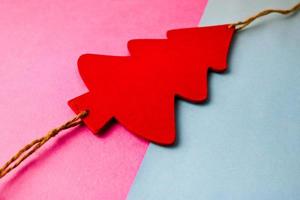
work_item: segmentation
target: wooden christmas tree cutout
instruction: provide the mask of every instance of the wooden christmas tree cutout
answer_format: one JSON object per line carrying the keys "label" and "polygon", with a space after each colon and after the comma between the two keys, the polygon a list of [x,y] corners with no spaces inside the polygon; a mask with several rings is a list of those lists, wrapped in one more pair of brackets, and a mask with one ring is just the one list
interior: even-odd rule
{"label": "wooden christmas tree cutout", "polygon": [[227,67],[227,55],[231,40],[235,30],[227,25],[219,25],[221,26],[202,27],[173,30],[167,32],[167,39],[139,39],[128,41],[128,47],[130,56],[113,56],[86,54],[81,56],[78,61],[79,72],[82,78],[89,90],[89,92],[69,101],[69,105],[77,114],[85,110],[89,110],[89,115],[83,121],[93,133],[98,133],[113,117],[131,132],[150,141],[164,145],[173,144],[175,140],[175,106],[174,108],[175,97],[179,97],[188,101],[199,103],[207,98],[207,74],[209,70],[219,72],[224,71]]}

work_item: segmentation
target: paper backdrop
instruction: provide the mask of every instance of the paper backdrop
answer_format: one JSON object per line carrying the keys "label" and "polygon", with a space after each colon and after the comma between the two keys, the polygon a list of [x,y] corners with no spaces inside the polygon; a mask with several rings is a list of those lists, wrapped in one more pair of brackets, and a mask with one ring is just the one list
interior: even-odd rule
{"label": "paper backdrop", "polygon": [[[50,129],[72,118],[74,114],[67,105],[68,100],[81,94],[87,90],[79,75],[76,63],[79,56],[84,53],[96,53],[122,55],[127,55],[127,40],[135,38],[146,38],[165,37],[166,30],[176,28],[193,26],[197,25],[207,0],[191,0],[187,1],[173,0],[153,0],[149,1],[129,0],[116,1],[104,0],[76,0],[70,1],[48,0],[43,1],[33,0],[22,1],[12,0],[1,0],[0,7],[0,83],[0,110],[1,114],[0,151],[0,164],[4,162],[21,147],[32,140],[43,135]],[[68,199],[77,200],[88,199],[125,199],[147,148],[148,144],[125,130],[119,126],[115,126],[103,136],[97,138],[85,128],[77,128],[62,134],[56,138],[40,151],[1,181],[0,186],[0,200],[31,199]]]}
{"label": "paper backdrop", "polygon": [[[129,200],[179,200],[186,199],[209,200],[264,200],[268,199],[277,200],[298,200],[300,196],[300,63],[300,13],[287,17],[275,15],[269,16],[255,23],[248,28],[236,34],[229,60],[229,70],[225,75],[211,74],[210,79],[209,101],[203,105],[194,105],[184,102],[179,102],[177,113],[179,142],[175,148],[167,149],[151,144],[146,155],[129,195]],[[226,0],[210,0],[199,25],[208,25],[235,22],[266,8],[289,8],[299,0]]]}

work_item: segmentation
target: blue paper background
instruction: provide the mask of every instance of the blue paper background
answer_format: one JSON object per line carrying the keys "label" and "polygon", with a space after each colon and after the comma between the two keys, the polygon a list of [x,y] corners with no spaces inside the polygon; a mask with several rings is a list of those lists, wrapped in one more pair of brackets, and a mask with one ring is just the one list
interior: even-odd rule
{"label": "blue paper background", "polygon": [[[128,197],[131,200],[201,199],[206,200],[239,200],[268,199],[277,200],[300,199],[300,13],[288,17],[273,15],[260,20],[244,31],[238,32],[233,43],[229,60],[230,70],[224,74],[211,73],[209,83],[210,100],[204,105],[195,105],[182,101],[178,102],[177,119],[178,144],[174,147],[168,148],[151,144]],[[271,7],[288,8],[298,1],[286,0],[209,0],[205,13],[201,21],[200,25],[210,25],[234,22],[243,19],[263,9]]]}

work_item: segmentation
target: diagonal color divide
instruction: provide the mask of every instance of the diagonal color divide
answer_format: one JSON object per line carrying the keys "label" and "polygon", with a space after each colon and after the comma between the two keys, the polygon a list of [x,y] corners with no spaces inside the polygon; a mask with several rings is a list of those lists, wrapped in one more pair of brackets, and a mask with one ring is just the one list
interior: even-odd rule
{"label": "diagonal color divide", "polygon": [[[300,99],[300,62],[299,58],[300,50],[300,13],[285,17],[276,15],[268,16],[263,20],[259,20],[243,31],[237,33],[233,42],[229,63],[229,72],[225,75],[212,74],[210,78],[210,101],[202,106],[179,102],[178,109],[178,123],[179,143],[174,149],[167,149],[151,144],[144,159],[133,186],[129,194],[128,199],[158,200],[162,199],[237,200],[270,199],[274,200],[291,199],[299,199],[300,195]],[[227,0],[210,0],[201,21],[201,26],[235,22],[246,18],[266,8],[289,8],[299,0]]]}
{"label": "diagonal color divide", "polygon": [[[192,0],[188,1],[172,0],[156,0],[150,1],[128,0],[118,1],[100,0],[86,0],[64,1],[53,0],[39,1],[34,0],[22,1],[2,0],[0,6],[0,23],[1,27],[0,36],[0,79],[1,83],[0,92],[1,125],[0,156],[0,164],[5,161],[22,146],[33,139],[43,135],[51,128],[70,118],[73,114],[66,104],[68,99],[87,91],[78,74],[76,64],[78,56],[84,53],[99,53],[126,55],[126,41],[133,38],[147,38],[163,37],[166,30],[184,27],[195,26],[198,22],[205,5],[206,0]],[[74,199],[125,199],[125,198],[149,144],[138,139],[119,126],[115,126],[104,136],[96,137],[85,128],[80,128],[66,133],[48,144],[48,148],[43,150],[24,164],[22,168],[1,180],[0,189],[0,199]]]}

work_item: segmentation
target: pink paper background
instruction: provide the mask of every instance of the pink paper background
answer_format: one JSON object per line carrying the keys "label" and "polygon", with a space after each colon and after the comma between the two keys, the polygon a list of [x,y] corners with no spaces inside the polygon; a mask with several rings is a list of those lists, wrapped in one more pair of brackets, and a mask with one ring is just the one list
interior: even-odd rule
{"label": "pink paper background", "polygon": [[[75,116],[66,104],[68,100],[83,93],[86,89],[78,74],[76,63],[79,55],[88,52],[93,53],[127,55],[126,43],[128,39],[137,38],[164,37],[166,30],[174,28],[197,25],[207,0],[191,0],[187,1],[175,0],[153,0],[149,1],[133,0],[114,1],[110,0],[76,0],[70,1],[48,0],[39,1],[35,0],[20,1],[14,0],[1,0],[0,7],[0,84],[0,122],[0,163],[3,163],[22,146],[32,140],[43,135],[50,129]],[[104,135],[97,137],[92,134],[84,127],[73,129],[62,134],[53,140],[15,171],[0,181],[0,200],[29,199],[110,199],[125,199],[147,148],[148,143],[137,138],[119,126],[115,126]]]}

